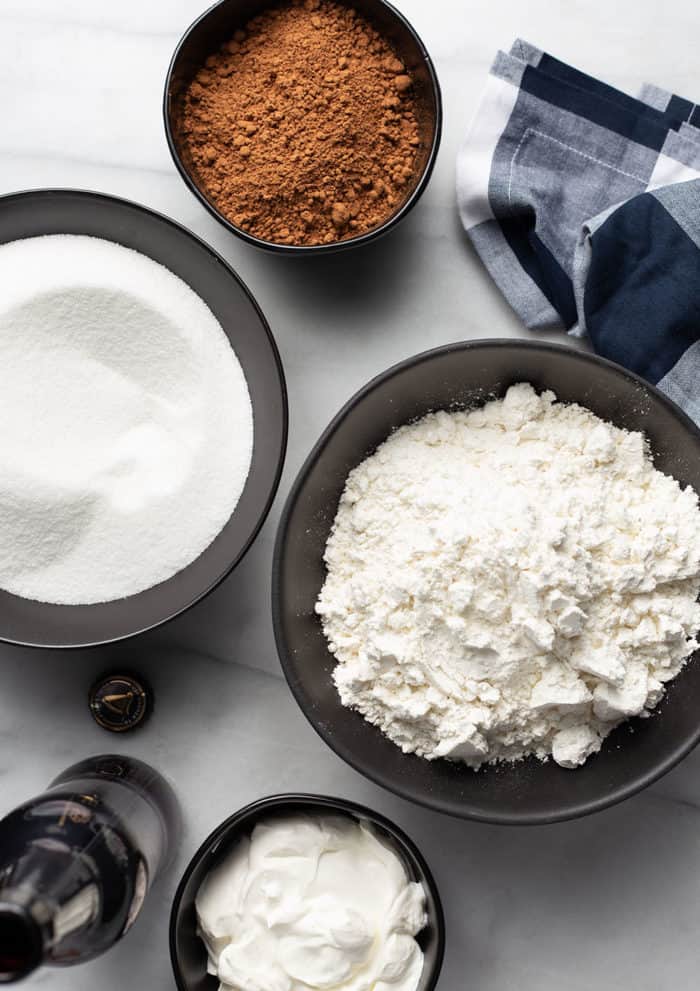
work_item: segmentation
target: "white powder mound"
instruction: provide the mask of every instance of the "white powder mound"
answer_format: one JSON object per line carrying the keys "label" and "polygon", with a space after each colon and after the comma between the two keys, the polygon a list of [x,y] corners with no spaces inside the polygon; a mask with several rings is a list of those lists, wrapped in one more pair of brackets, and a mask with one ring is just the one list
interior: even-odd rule
{"label": "white powder mound", "polygon": [[174,274],[145,256],[110,242],[84,236],[58,235],[17,241],[0,247],[0,420],[4,426],[0,443],[0,587],[20,596],[53,603],[95,603],[131,595],[165,580],[195,560],[221,531],[239,500],[250,467],[253,438],[252,408],[243,372],[223,330],[204,302]]}
{"label": "white powder mound", "polygon": [[697,644],[694,635],[700,626],[700,512],[696,493],[654,469],[643,435],[618,429],[578,405],[560,405],[551,391],[538,396],[529,384],[511,387],[505,398],[470,412],[437,412],[399,430],[349,475],[326,551],[327,578],[316,607],[337,663],[333,676],[343,704],[357,709],[406,752],[463,761],[472,766],[535,755],[574,768],[599,749],[603,739],[620,721],[652,710]]}

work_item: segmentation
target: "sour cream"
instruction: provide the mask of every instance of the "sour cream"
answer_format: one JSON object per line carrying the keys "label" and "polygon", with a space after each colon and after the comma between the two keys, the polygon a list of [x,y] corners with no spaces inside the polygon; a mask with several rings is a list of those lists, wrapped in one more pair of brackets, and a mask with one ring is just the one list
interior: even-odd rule
{"label": "sour cream", "polygon": [[316,817],[297,815],[260,822],[249,838],[243,839],[203,881],[196,898],[199,931],[209,954],[209,972],[220,979],[223,991],[306,991],[310,989],[342,989],[346,991],[416,991],[423,968],[423,955],[415,937],[427,923],[423,885],[411,881],[400,858],[380,839],[370,824],[343,816]]}

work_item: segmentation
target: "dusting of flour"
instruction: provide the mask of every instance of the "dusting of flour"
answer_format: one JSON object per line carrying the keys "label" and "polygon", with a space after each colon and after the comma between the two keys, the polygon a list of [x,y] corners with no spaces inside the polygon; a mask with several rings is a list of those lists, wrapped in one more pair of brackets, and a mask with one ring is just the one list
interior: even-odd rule
{"label": "dusting of flour", "polygon": [[20,596],[53,603],[71,604],[107,601],[137,593],[172,576],[200,555],[225,525],[240,498],[250,467],[253,442],[252,407],[243,371],[221,326],[203,301],[180,279],[150,258],[111,242],[85,236],[57,235],[22,240],[0,246],[0,474],[0,587]]}
{"label": "dusting of flour", "polygon": [[400,429],[349,475],[326,551],[327,577],[316,607],[337,662],[333,677],[344,705],[355,708],[403,749],[430,759],[446,757],[477,767],[483,763],[551,755],[564,768],[581,765],[619,721],[652,710],[697,644],[693,636],[700,626],[700,514],[696,492],[654,469],[643,435],[614,427],[580,406],[559,404],[551,391],[538,395],[528,383],[511,387],[504,398],[470,412],[437,412]]}

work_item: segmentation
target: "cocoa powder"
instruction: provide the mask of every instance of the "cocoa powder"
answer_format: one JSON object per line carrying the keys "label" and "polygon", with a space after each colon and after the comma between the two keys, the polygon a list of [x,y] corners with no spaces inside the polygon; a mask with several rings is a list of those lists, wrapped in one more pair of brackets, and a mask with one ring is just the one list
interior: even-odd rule
{"label": "cocoa powder", "polygon": [[196,183],[218,210],[238,227],[261,239],[283,244],[316,245],[347,239],[379,226],[398,209],[416,183],[416,156],[420,141],[412,77],[388,41],[352,9],[329,0],[292,0],[262,12],[209,57],[184,90],[175,131],[180,151]]}

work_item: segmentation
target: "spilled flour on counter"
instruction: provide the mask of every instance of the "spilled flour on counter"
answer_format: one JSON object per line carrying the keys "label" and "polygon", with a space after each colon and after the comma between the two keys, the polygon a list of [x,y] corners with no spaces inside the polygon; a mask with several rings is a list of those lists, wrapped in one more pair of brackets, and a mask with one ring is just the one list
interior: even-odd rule
{"label": "spilled flour on counter", "polygon": [[550,755],[564,768],[581,765],[620,721],[652,710],[697,644],[694,635],[700,626],[700,513],[697,494],[654,468],[644,436],[614,427],[578,405],[559,404],[551,391],[538,396],[529,384],[511,387],[504,398],[470,412],[437,412],[400,429],[349,475],[326,551],[327,577],[316,607],[337,662],[333,677],[344,705],[354,708],[404,750],[430,759],[446,757],[478,767],[482,763]]}
{"label": "spilled flour on counter", "polygon": [[58,604],[95,603],[131,595],[169,578],[196,559],[215,538],[234,511],[249,472],[253,441],[252,407],[243,371],[223,329],[205,303],[178,277],[146,256],[111,242],[83,236],[57,235],[16,241],[0,247],[0,419],[0,587],[20,596]]}

